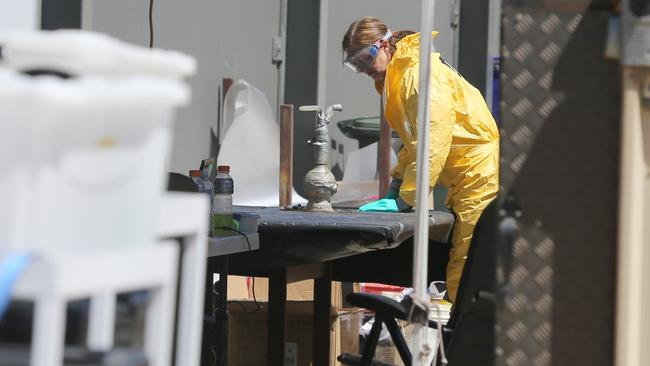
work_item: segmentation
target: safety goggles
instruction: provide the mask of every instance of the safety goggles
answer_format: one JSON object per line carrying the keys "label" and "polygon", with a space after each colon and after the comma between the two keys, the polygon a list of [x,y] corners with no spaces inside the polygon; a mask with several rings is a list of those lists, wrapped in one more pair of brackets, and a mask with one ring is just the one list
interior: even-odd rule
{"label": "safety goggles", "polygon": [[345,66],[349,68],[353,71],[357,73],[363,72],[367,70],[371,67],[379,52],[379,49],[382,41],[387,40],[392,36],[392,34],[389,29],[383,38],[378,40],[373,44],[365,47],[352,54],[346,54],[343,62]]}

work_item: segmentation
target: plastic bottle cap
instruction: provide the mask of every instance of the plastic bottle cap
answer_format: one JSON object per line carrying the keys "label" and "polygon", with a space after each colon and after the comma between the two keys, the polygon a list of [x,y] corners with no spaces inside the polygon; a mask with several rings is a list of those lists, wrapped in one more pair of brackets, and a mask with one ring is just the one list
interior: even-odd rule
{"label": "plastic bottle cap", "polygon": [[230,166],[226,165],[221,165],[217,167],[217,171],[220,172],[229,172],[230,170]]}
{"label": "plastic bottle cap", "polygon": [[201,171],[199,170],[190,170],[189,172],[189,176],[192,177],[201,177]]}

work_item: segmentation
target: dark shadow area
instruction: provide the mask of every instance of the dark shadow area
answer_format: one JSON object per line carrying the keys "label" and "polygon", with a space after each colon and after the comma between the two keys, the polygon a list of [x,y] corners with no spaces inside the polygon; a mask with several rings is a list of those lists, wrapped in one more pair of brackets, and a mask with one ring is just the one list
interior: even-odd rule
{"label": "dark shadow area", "polygon": [[[513,187],[518,193],[524,216],[522,222],[530,227],[540,223],[542,228],[554,241],[553,271],[552,318],[552,365],[613,365],[615,287],[618,202],[621,79],[619,62],[603,59],[609,11],[590,9],[584,12],[582,19],[555,65],[551,93],[564,97],[557,107],[547,118]],[[602,2],[596,1],[593,5],[602,9]]]}
{"label": "dark shadow area", "polygon": [[[374,282],[407,287],[411,287],[413,279],[413,238],[410,238],[394,249],[386,249],[357,256],[352,256],[332,261],[332,274],[333,280],[355,282]],[[444,280],[449,248],[449,244],[430,241],[429,248],[429,282],[434,281]]]}

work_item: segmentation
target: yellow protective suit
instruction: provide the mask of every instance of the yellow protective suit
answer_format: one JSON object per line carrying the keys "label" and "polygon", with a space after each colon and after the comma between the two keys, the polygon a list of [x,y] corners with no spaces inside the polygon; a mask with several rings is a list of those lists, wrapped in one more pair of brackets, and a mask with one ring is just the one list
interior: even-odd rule
{"label": "yellow protective suit", "polygon": [[[430,85],[430,121],[429,144],[430,190],[438,182],[449,188],[446,203],[457,215],[451,238],[450,258],[447,266],[446,277],[450,299],[454,301],[476,223],[483,210],[495,197],[498,191],[499,151],[499,133],[495,122],[480,92],[459,75],[456,71],[441,62],[439,53],[432,53]],[[416,174],[416,157],[419,79],[419,32],[405,37],[397,43],[396,50],[387,68],[383,87],[379,81],[376,89],[385,93],[385,115],[390,125],[399,135],[404,145],[399,154],[397,164],[390,173],[394,179],[403,179],[399,196],[411,205],[415,206]]]}

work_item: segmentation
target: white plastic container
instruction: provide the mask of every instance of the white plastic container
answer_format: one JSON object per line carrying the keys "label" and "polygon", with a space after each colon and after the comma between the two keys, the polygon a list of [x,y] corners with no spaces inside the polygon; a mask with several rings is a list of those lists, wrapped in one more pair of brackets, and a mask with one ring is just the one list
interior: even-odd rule
{"label": "white plastic container", "polygon": [[55,31],[10,31],[0,32],[0,47],[2,47],[2,56],[0,60],[0,66],[17,70],[36,69],[52,69],[77,76],[89,76],[87,75],[114,77],[150,76],[178,79],[192,75],[196,70],[196,60],[176,51],[146,48],[123,42],[104,34],[78,30],[57,30]]}
{"label": "white plastic container", "polygon": [[[119,77],[111,76],[107,65],[93,75],[93,67],[78,68],[86,73],[75,72],[78,78],[66,79],[50,76],[29,77],[1,67],[7,65],[0,62],[0,203],[0,249],[46,251],[84,250],[120,246],[145,245],[155,243],[154,223],[158,206],[166,186],[165,162],[170,150],[174,110],[189,101],[189,90],[178,78],[188,71],[169,72],[168,76],[121,73]],[[60,60],[49,64],[43,61],[38,68],[70,73],[72,69],[60,70]],[[33,64],[12,63],[12,68],[25,71],[32,68]],[[114,67],[124,69],[128,58],[123,58],[123,63]],[[155,57],[151,60],[152,70],[156,69]],[[138,54],[139,65],[143,66],[142,59]],[[87,49],[89,53],[102,51]]]}

